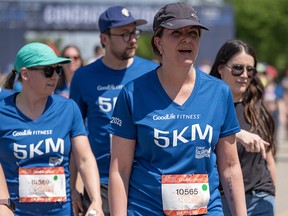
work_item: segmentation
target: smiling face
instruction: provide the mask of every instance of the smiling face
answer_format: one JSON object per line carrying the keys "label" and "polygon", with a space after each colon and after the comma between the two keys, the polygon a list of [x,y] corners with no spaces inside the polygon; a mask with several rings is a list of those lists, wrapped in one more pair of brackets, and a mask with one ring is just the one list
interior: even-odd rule
{"label": "smiling face", "polygon": [[185,64],[190,66],[194,63],[198,53],[200,41],[200,29],[195,26],[189,26],[180,29],[172,30],[168,29],[164,29],[163,33],[161,37],[155,37],[154,40],[155,45],[158,49],[162,57],[163,64],[166,62],[172,64]]}
{"label": "smiling face", "polygon": [[[254,58],[243,50],[241,52],[237,53],[228,60],[226,64],[219,65],[218,70],[221,76],[221,79],[228,83],[231,89],[233,95],[234,101],[234,102],[238,102],[242,100],[244,92],[246,91],[253,77],[249,76],[250,75],[247,71],[247,66],[254,67],[255,63]],[[245,67],[244,72],[239,76],[233,76],[232,73],[233,68],[229,67],[231,65],[244,65]]]}

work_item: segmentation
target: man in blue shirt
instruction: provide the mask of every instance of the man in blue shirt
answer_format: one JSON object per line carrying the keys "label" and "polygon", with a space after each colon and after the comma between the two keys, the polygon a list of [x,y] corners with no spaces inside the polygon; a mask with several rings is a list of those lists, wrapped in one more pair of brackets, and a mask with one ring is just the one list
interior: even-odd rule
{"label": "man in blue shirt", "polygon": [[[108,181],[110,162],[110,135],[108,131],[110,120],[119,92],[126,83],[150,71],[159,65],[151,61],[135,56],[141,31],[135,28],[148,22],[141,19],[135,19],[127,8],[120,6],[114,6],[109,8],[100,15],[99,20],[100,37],[102,45],[105,49],[105,55],[94,62],[77,70],[72,80],[70,92],[70,97],[76,101],[80,108],[83,117],[86,121],[91,147],[97,160],[100,174],[103,208],[105,215],[110,215],[108,203]],[[84,206],[86,198],[88,198],[87,194],[84,190]],[[84,207],[84,215],[85,213],[85,205]]]}

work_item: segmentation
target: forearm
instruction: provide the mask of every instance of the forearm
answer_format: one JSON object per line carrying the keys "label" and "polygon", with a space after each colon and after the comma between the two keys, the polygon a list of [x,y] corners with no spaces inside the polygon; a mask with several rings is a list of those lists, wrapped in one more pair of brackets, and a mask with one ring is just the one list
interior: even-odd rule
{"label": "forearm", "polygon": [[93,155],[89,156],[91,157],[88,157],[82,161],[79,162],[79,166],[78,169],[85,187],[92,203],[93,202],[102,207],[101,191],[100,186],[100,180],[97,163]]}
{"label": "forearm", "polygon": [[[7,187],[6,181],[5,179],[4,172],[3,172],[1,164],[0,165],[0,199],[6,199],[10,197]],[[0,205],[0,216],[8,216],[13,215],[12,211],[5,205]]]}
{"label": "forearm", "polygon": [[244,186],[241,168],[239,163],[234,165],[226,168],[221,179],[222,186],[224,190],[225,196],[227,200],[230,210],[233,216],[242,216],[247,215],[247,212],[245,198]]}
{"label": "forearm", "polygon": [[109,181],[109,190],[108,188],[109,196],[109,203],[110,211],[111,215],[124,216],[128,215],[127,214],[127,205],[128,185],[128,180],[123,180],[118,172],[110,172]]}
{"label": "forearm", "polygon": [[0,199],[6,199],[10,197],[9,194],[6,182],[5,177],[1,164],[0,165]]}
{"label": "forearm", "polygon": [[275,188],[276,188],[276,166],[274,157],[272,153],[272,151],[269,151],[267,154],[267,161],[266,159],[268,169],[270,172]]}

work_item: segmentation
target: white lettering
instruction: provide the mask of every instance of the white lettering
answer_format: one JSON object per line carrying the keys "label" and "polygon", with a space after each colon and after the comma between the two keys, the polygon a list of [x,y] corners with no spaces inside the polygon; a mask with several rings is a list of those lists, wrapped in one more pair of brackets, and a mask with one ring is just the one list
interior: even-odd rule
{"label": "white lettering", "polygon": [[174,130],[173,133],[173,146],[177,146],[178,140],[178,138],[181,142],[186,143],[189,141],[183,137],[182,136],[184,132],[188,129],[188,126],[184,128],[180,133],[181,134],[178,134],[178,130]]}
{"label": "white lettering", "polygon": [[[154,140],[155,144],[159,146],[160,147],[161,147],[165,148],[169,146],[170,142],[169,138],[167,137],[161,136],[158,134],[169,134],[169,132],[162,131],[155,129],[154,130],[154,138],[155,138]],[[157,140],[161,140],[161,138],[164,142],[164,144],[159,144],[161,143]]]}
{"label": "white lettering", "polygon": [[99,104],[99,108],[104,112],[110,112],[114,109],[117,99],[117,97],[112,98],[114,99],[110,98],[100,97],[98,99]]}
{"label": "white lettering", "polygon": [[122,125],[122,120],[116,117],[112,117],[110,122],[111,124],[115,124],[121,127]]}
{"label": "white lettering", "polygon": [[[204,140],[208,137],[207,141],[211,144],[213,136],[213,129],[210,125],[206,125],[204,133],[202,133],[202,129],[201,129],[199,124],[193,124],[195,125],[191,125],[190,136],[189,135],[189,129],[188,131],[189,126],[184,127],[182,130],[173,130],[172,133],[172,146],[175,147],[181,143],[185,143],[189,142],[189,140],[183,137],[191,137],[191,141],[195,141],[198,134],[198,136],[200,140]],[[167,131],[162,131],[155,128],[154,129],[154,143],[158,146],[164,148],[168,147],[169,146],[171,142],[169,136],[171,132]],[[183,135],[186,134],[186,136]]]}
{"label": "white lettering", "polygon": [[[51,137],[48,139],[39,141],[37,145],[34,144],[34,143],[27,145],[23,145],[15,143],[14,142],[13,148],[14,152],[14,156],[19,159],[25,159],[29,157],[30,159],[33,158],[38,155],[48,154],[51,152],[58,152],[62,154],[63,156],[64,152],[64,140],[59,138],[57,140],[56,146]],[[45,144],[44,148],[45,150],[45,152],[42,151],[38,148],[42,147],[42,144]]]}
{"label": "white lettering", "polygon": [[213,129],[210,125],[206,125],[206,127],[204,133],[204,135],[202,132],[199,124],[194,124],[196,125],[192,125],[192,137],[191,135],[192,140],[195,140],[196,138],[196,132],[197,130],[200,139],[205,140],[206,137],[209,132],[209,140],[208,138],[209,143],[211,143],[213,134]]}
{"label": "white lettering", "polygon": [[[44,153],[49,153],[50,151],[50,147],[52,150],[52,152],[60,152],[62,154],[64,154],[64,141],[63,139],[59,139],[58,137],[57,142],[57,144],[55,145],[52,139],[53,138],[50,138],[45,140],[46,144],[46,152]],[[60,148],[60,151],[59,150]]]}
{"label": "white lettering", "polygon": [[44,153],[43,152],[39,150],[39,148],[43,142],[43,140],[39,142],[36,146],[36,148],[34,144],[30,144],[30,158],[34,158],[34,153],[36,153],[38,155],[43,155]]}
{"label": "white lettering", "polygon": [[26,145],[20,145],[16,143],[14,143],[13,148],[14,152],[14,156],[19,159],[23,159],[27,158],[27,151],[24,149],[28,146]]}

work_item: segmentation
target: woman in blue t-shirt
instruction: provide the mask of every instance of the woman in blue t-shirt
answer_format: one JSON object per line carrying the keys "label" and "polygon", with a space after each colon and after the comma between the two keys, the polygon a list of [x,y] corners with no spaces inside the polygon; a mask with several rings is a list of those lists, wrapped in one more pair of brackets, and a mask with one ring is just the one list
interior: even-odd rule
{"label": "woman in blue t-shirt", "polygon": [[0,102],[0,159],[6,178],[10,196],[16,205],[15,215],[28,216],[37,215],[70,216],[74,215],[71,202],[70,179],[70,157],[72,153],[75,157],[73,161],[79,170],[92,202],[89,208],[97,211],[97,215],[103,215],[98,169],[97,164],[91,150],[79,108],[76,103],[72,100],[53,94],[59,78],[63,70],[61,64],[70,63],[70,59],[57,57],[53,50],[45,44],[35,42],[23,46],[17,54],[13,70],[4,85],[7,89],[12,88],[16,75],[21,77],[22,91],[7,97]]}
{"label": "woman in blue t-shirt", "polygon": [[201,215],[218,216],[223,215],[220,194],[218,188],[220,178],[223,183],[230,207],[234,215],[245,216],[246,212],[242,175],[236,149],[235,134],[240,131],[235,112],[231,93],[228,85],[222,81],[208,75],[193,66],[198,53],[202,29],[207,30],[198,20],[197,13],[190,5],[183,3],[172,3],[161,8],[154,18],[152,44],[154,51],[160,58],[161,65],[156,69],[126,84],[120,93],[111,119],[110,130],[112,134],[112,144],[109,183],[109,204],[112,215],[147,215],[151,216],[170,215]]}

